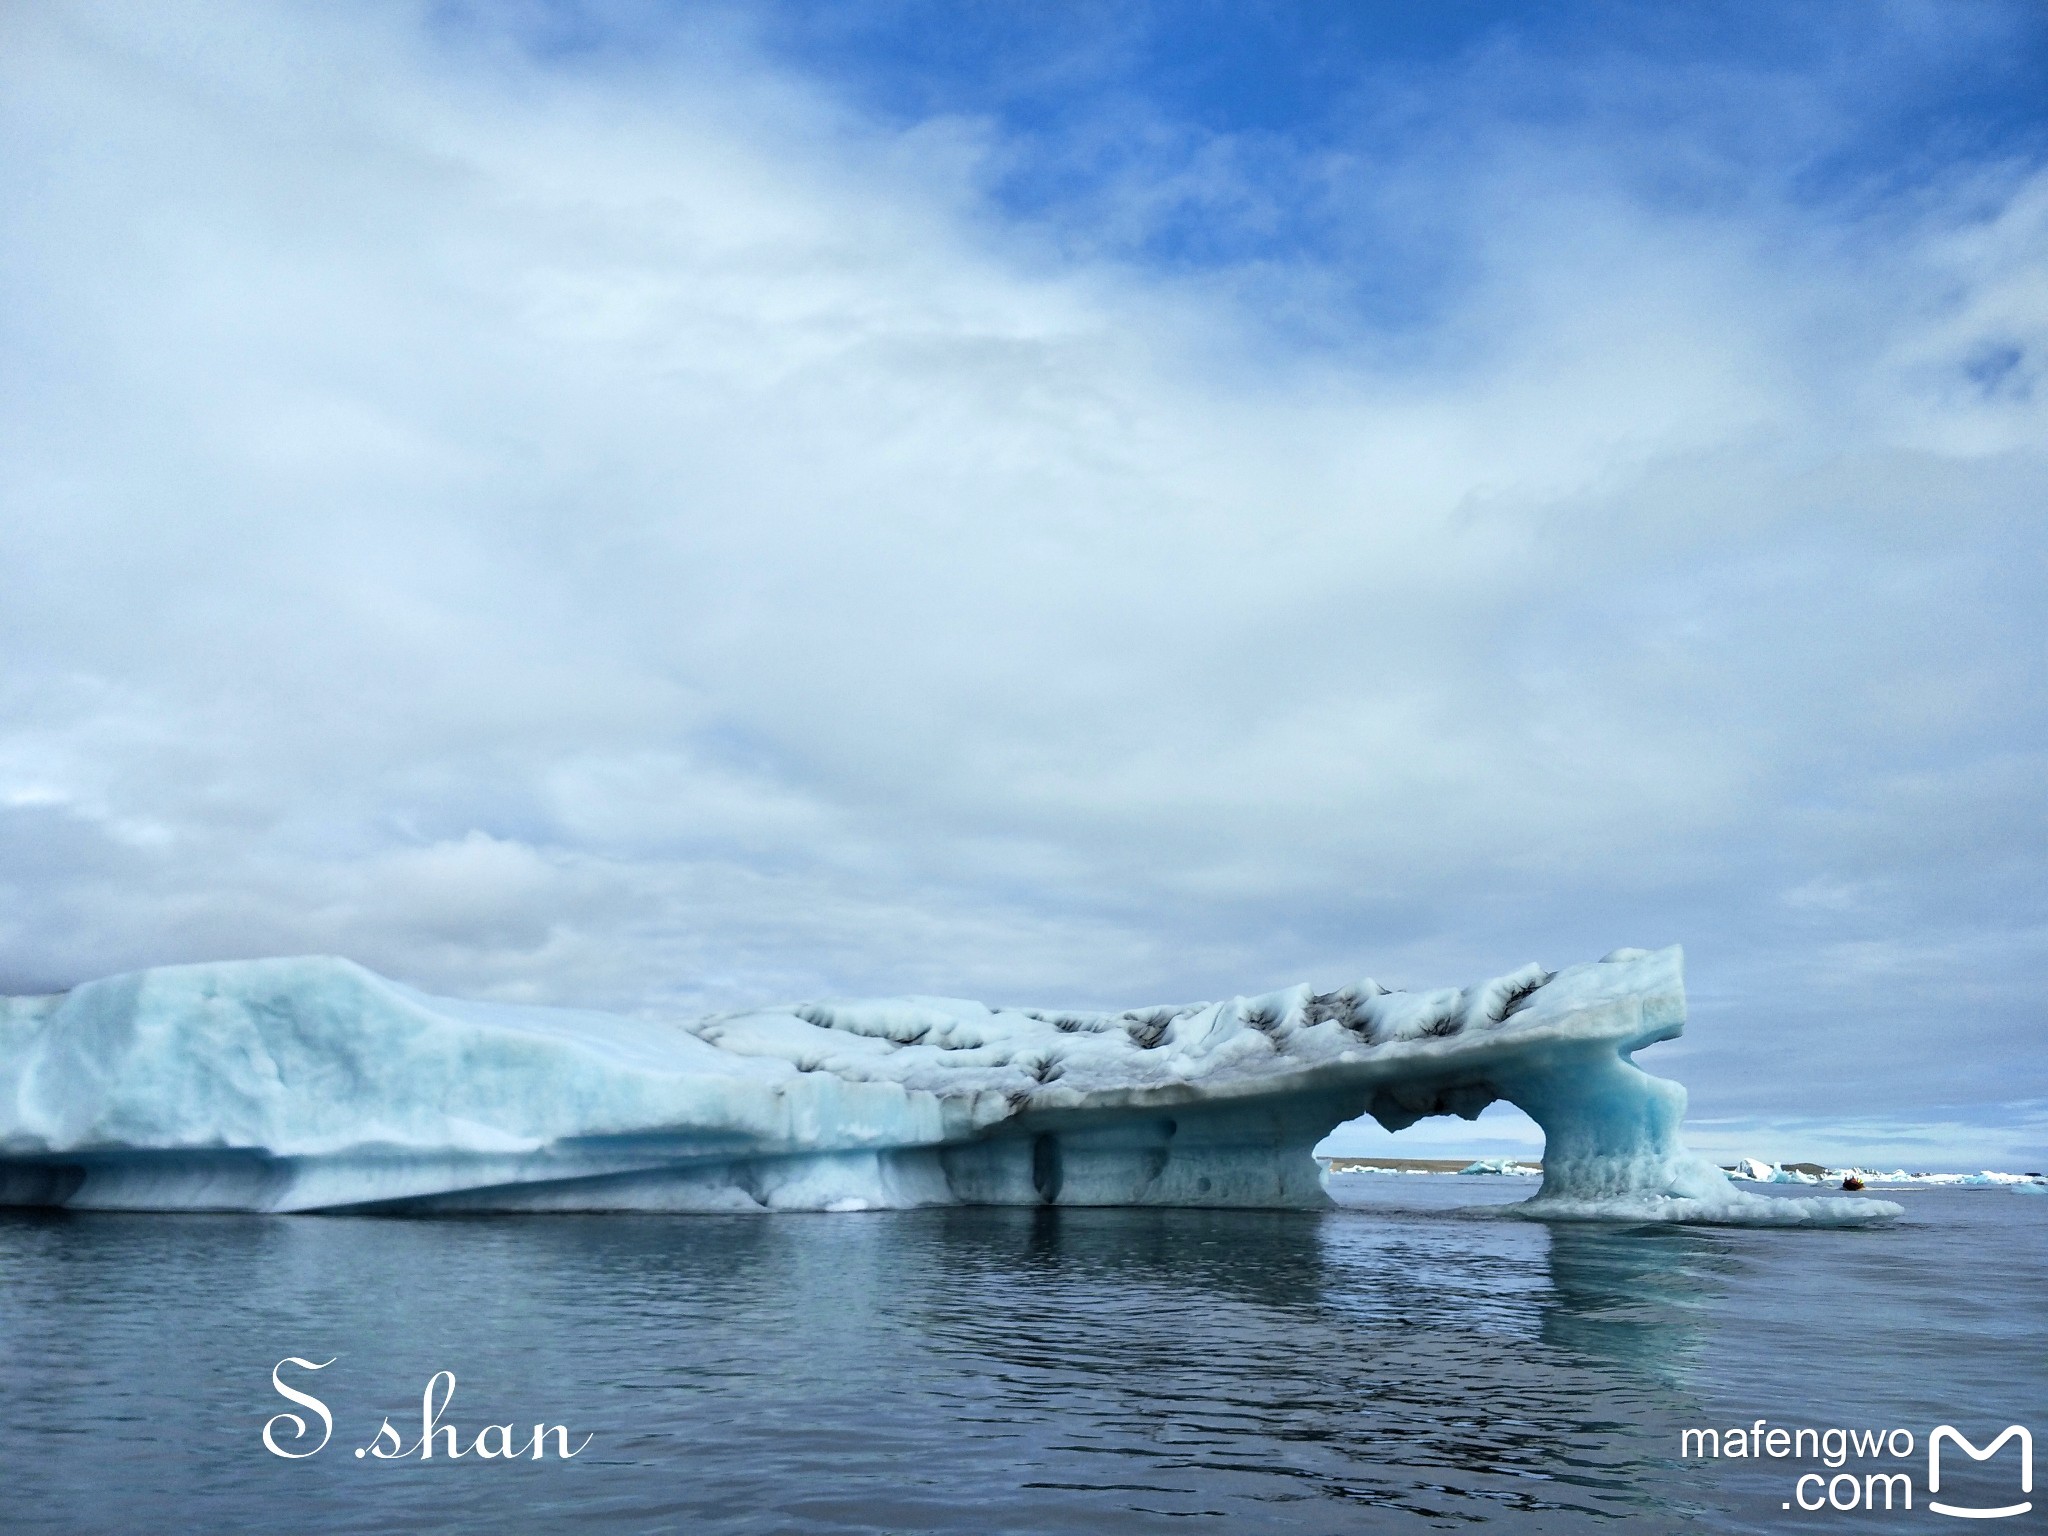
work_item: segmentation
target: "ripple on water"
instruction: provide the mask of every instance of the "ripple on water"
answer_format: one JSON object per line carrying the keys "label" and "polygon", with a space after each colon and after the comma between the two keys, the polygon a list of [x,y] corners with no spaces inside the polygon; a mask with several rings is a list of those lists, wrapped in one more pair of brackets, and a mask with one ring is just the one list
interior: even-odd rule
{"label": "ripple on water", "polygon": [[[1891,1232],[1776,1232],[1529,1224],[1459,1207],[1524,1197],[1525,1180],[1346,1180],[1335,1213],[948,1209],[839,1216],[578,1216],[447,1220],[0,1214],[0,1466],[16,1531],[273,1527],[281,1509],[294,1529],[1094,1532],[1153,1529],[1373,1531],[1490,1525],[1569,1532],[1652,1515],[1665,1527],[1776,1529],[1777,1500],[1745,1470],[1679,1465],[1677,1428],[1752,1420],[1815,1424],[1855,1410],[1917,1425],[1973,1392],[1991,1413],[2042,1400],[2042,1327],[2031,1289],[2048,1254],[2048,1205],[1975,1190],[1916,1194],[1907,1222]],[[439,1369],[457,1371],[456,1423],[562,1421],[597,1438],[568,1465],[373,1464],[349,1457],[384,1417],[417,1423],[420,1388]],[[338,1419],[333,1448],[293,1464],[261,1451],[271,1366],[285,1354],[336,1360],[319,1389]],[[1974,1290],[1958,1302],[1952,1282],[1955,1242],[1978,1252]]]}

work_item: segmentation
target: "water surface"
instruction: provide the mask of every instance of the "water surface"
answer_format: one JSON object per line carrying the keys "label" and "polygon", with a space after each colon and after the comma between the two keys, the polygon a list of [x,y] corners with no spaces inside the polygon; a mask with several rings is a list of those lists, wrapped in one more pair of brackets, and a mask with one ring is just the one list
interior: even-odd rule
{"label": "water surface", "polygon": [[[1939,1517],[1786,1513],[1794,1477],[1818,1464],[1680,1459],[1681,1429],[1752,1423],[1927,1428],[1948,1421],[1979,1437],[2015,1421],[2046,1431],[2048,1203],[1994,1190],[1913,1190],[1902,1226],[1865,1232],[1546,1226],[1458,1208],[1524,1197],[1519,1179],[1359,1176],[1336,1182],[1349,1208],[1329,1213],[957,1209],[812,1217],[576,1215],[440,1219],[0,1213],[0,1473],[10,1530],[960,1532],[1590,1530],[1635,1520],[1699,1531],[1942,1527]],[[590,1444],[574,1461],[357,1460],[384,1417],[416,1442],[423,1386],[442,1369],[458,1377],[447,1413],[466,1448],[485,1423],[562,1423]],[[292,1407],[269,1384],[286,1355],[336,1363],[317,1374],[286,1371],[334,1413],[333,1439],[318,1456],[287,1462],[263,1450],[264,1421]],[[1924,1451],[1906,1466],[1924,1502]]]}

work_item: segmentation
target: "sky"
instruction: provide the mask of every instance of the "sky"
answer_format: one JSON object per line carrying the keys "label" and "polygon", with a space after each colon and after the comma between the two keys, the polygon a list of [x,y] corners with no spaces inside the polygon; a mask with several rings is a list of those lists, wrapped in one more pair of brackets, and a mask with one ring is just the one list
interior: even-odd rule
{"label": "sky", "polygon": [[673,1016],[816,996],[929,993],[1023,1004],[1120,1007],[1358,980],[1422,988],[1681,941],[1692,1023],[1643,1064],[1685,1082],[1709,1149],[2010,1165],[2048,1147],[2048,12],[2033,4],[1132,4],[74,4],[0,12],[0,992],[36,992],[151,963],[335,952],[431,991]]}

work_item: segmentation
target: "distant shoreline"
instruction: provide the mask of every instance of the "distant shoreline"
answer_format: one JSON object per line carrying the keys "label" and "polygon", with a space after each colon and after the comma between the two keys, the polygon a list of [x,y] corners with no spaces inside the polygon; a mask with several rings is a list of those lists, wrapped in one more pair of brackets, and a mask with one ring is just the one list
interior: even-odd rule
{"label": "distant shoreline", "polygon": [[[1369,1157],[1333,1157],[1324,1160],[1329,1171],[1335,1173],[1366,1171],[1448,1173],[1458,1173],[1473,1165],[1474,1158],[1391,1158]],[[1514,1158],[1514,1162],[1527,1167],[1542,1168],[1541,1158]]]}

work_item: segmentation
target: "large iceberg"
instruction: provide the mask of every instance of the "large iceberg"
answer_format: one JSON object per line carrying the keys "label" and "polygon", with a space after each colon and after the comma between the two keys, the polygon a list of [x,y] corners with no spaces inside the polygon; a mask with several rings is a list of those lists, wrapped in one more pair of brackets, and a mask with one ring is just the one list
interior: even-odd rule
{"label": "large iceberg", "polygon": [[1856,1224],[1900,1214],[1878,1200],[1772,1198],[1742,1191],[1679,1140],[1685,1090],[1635,1067],[1632,1052],[1680,1033],[1685,1019],[1681,950],[1625,950],[1554,974],[1534,965],[1468,989],[1392,993],[1369,981],[1324,994],[1305,986],[1226,1001],[1105,1013],[998,1008],[937,996],[815,1003],[677,1022],[435,998],[333,957],[167,966],[91,982],[61,995],[0,1000],[0,1204],[134,1210],[681,1211],[850,1210],[947,1204],[1315,1207],[1328,1204],[1312,1149],[1333,1127],[1369,1112],[1389,1129],[1510,1099],[1547,1132],[1542,1189],[1520,1211],[1555,1218]]}

